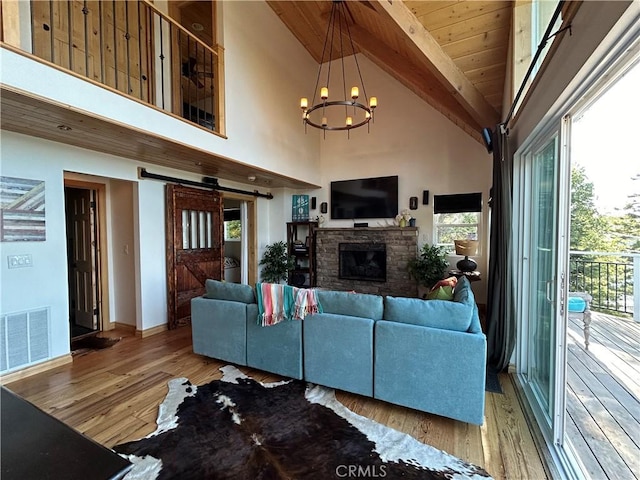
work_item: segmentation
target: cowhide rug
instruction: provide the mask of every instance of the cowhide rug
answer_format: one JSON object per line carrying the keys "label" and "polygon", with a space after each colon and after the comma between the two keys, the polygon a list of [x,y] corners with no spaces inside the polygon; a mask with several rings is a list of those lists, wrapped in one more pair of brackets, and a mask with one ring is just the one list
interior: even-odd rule
{"label": "cowhide rug", "polygon": [[482,479],[491,478],[483,469],[420,442],[409,436],[354,413],[336,400],[333,390],[296,380],[269,384],[262,384],[246,376],[235,367],[222,367],[223,378],[202,386],[194,386],[185,378],[169,381],[169,394],[160,406],[157,430],[144,439],[115,446],[114,450],[135,463],[125,480],[178,479],[312,479],[325,480],[346,478],[461,479]]}

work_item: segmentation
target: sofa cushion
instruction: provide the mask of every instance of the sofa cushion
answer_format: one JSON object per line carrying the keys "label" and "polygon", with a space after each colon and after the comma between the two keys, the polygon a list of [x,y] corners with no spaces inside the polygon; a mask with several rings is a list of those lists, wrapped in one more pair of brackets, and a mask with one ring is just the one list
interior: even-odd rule
{"label": "sofa cushion", "polygon": [[239,302],[247,304],[256,303],[254,288],[249,285],[224,282],[210,279],[207,279],[205,284],[206,292],[204,298],[232,301]]}
{"label": "sofa cushion", "polygon": [[461,302],[442,300],[424,300],[416,298],[409,298],[386,296],[385,301],[384,316],[385,320],[416,325],[463,332],[468,331],[472,321],[473,308]]}
{"label": "sofa cushion", "polygon": [[324,312],[339,315],[344,315],[380,320],[383,315],[383,297],[376,295],[322,290],[318,290],[317,295]]}

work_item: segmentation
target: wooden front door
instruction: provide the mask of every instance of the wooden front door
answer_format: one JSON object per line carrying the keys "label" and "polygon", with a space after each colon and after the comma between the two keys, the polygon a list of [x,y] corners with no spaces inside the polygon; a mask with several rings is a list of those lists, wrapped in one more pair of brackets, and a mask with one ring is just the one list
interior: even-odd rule
{"label": "wooden front door", "polygon": [[210,279],[222,280],[223,274],[223,209],[222,200],[218,192],[191,188],[170,184],[166,188],[167,210],[167,268],[168,290],[168,328],[173,329],[179,326],[190,324],[190,302],[192,298],[202,295],[205,291],[205,280]]}
{"label": "wooden front door", "polygon": [[98,330],[98,293],[97,270],[97,241],[94,191],[87,189],[80,189],[65,187],[66,224],[68,252],[69,290],[70,318],[72,335],[74,335],[74,325],[84,327],[83,333]]}

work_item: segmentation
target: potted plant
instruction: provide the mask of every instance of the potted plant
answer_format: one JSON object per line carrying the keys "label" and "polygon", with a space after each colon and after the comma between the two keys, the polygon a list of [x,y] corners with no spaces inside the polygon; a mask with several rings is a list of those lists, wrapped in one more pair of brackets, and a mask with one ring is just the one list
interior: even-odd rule
{"label": "potted plant", "polygon": [[437,282],[443,278],[449,263],[446,259],[446,247],[424,244],[416,258],[412,259],[408,262],[408,271],[412,278],[418,282],[418,284],[429,289]]}
{"label": "potted plant", "polygon": [[295,264],[294,257],[288,255],[286,242],[280,241],[266,246],[263,256],[259,264],[262,266],[261,273],[262,281],[269,283],[279,283],[287,280],[288,272],[293,269]]}

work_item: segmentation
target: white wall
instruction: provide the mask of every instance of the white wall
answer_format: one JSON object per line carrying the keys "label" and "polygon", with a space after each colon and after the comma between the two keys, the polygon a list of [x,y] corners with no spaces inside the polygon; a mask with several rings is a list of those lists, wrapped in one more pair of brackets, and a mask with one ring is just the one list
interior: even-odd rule
{"label": "white wall", "polygon": [[[319,215],[320,202],[329,202],[330,181],[393,175],[399,175],[399,209],[409,208],[409,197],[417,196],[419,200],[418,209],[411,211],[419,228],[419,244],[433,243],[433,195],[476,192],[483,192],[483,228],[481,240],[481,254],[475,257],[481,271],[485,274],[482,281],[472,286],[480,304],[486,301],[486,276],[488,261],[488,201],[492,178],[492,156],[487,153],[484,146],[474,140],[441,114],[393,79],[363,56],[358,57],[368,96],[378,96],[378,106],[369,134],[365,127],[352,131],[348,140],[346,132],[328,132],[325,140],[321,140],[321,178],[316,181],[323,189],[307,192],[317,198],[318,210],[311,212],[312,216]],[[327,213],[325,226],[354,226],[351,220],[331,220]],[[370,227],[391,222],[390,218],[368,220]],[[422,205],[422,190],[429,190],[429,205]],[[450,258],[451,268],[461,257]],[[334,63],[333,72],[340,67]]]}
{"label": "white wall", "polygon": [[[64,199],[64,177],[83,178],[106,185],[107,199],[107,263],[109,291],[109,317],[105,320],[134,324],[138,330],[145,330],[167,323],[167,296],[165,256],[165,186],[163,182],[138,179],[138,167],[152,168],[155,173],[195,180],[199,178],[187,173],[136,162],[126,159],[1,130],[0,175],[44,180],[46,204],[46,242],[0,242],[0,272],[1,278],[0,313],[5,314],[45,307],[51,307],[51,358],[69,353],[67,265]],[[274,200],[258,199],[258,236],[266,243],[284,238],[283,206],[291,198],[276,188]],[[33,267],[8,270],[7,256],[14,254],[32,254]],[[223,182],[232,188],[251,189],[249,185]],[[129,245],[129,255],[124,253],[124,245]]]}
{"label": "white wall", "polygon": [[[27,148],[22,148],[23,143],[16,139],[17,135],[5,135],[3,131],[0,139],[2,146],[0,153],[0,176],[24,178],[45,181],[46,237],[45,242],[0,242],[0,271],[1,277],[0,300],[0,313],[4,314],[46,307],[50,307],[50,329],[53,333],[50,345],[51,358],[55,358],[69,352],[69,320],[66,242],[63,183],[62,169],[58,168],[50,168],[50,160],[48,146],[45,142],[34,141],[29,143]],[[8,269],[7,256],[29,253],[32,257],[32,267]]]}
{"label": "white wall", "polygon": [[225,63],[226,138],[219,137],[183,121],[97,86],[4,49],[0,49],[0,81],[9,87],[24,91],[119,122],[223,156],[311,183],[317,178],[319,165],[318,136],[317,131],[306,135],[301,127],[299,99],[314,81],[317,66],[310,56],[267,4],[261,1],[224,2],[223,8]]}

